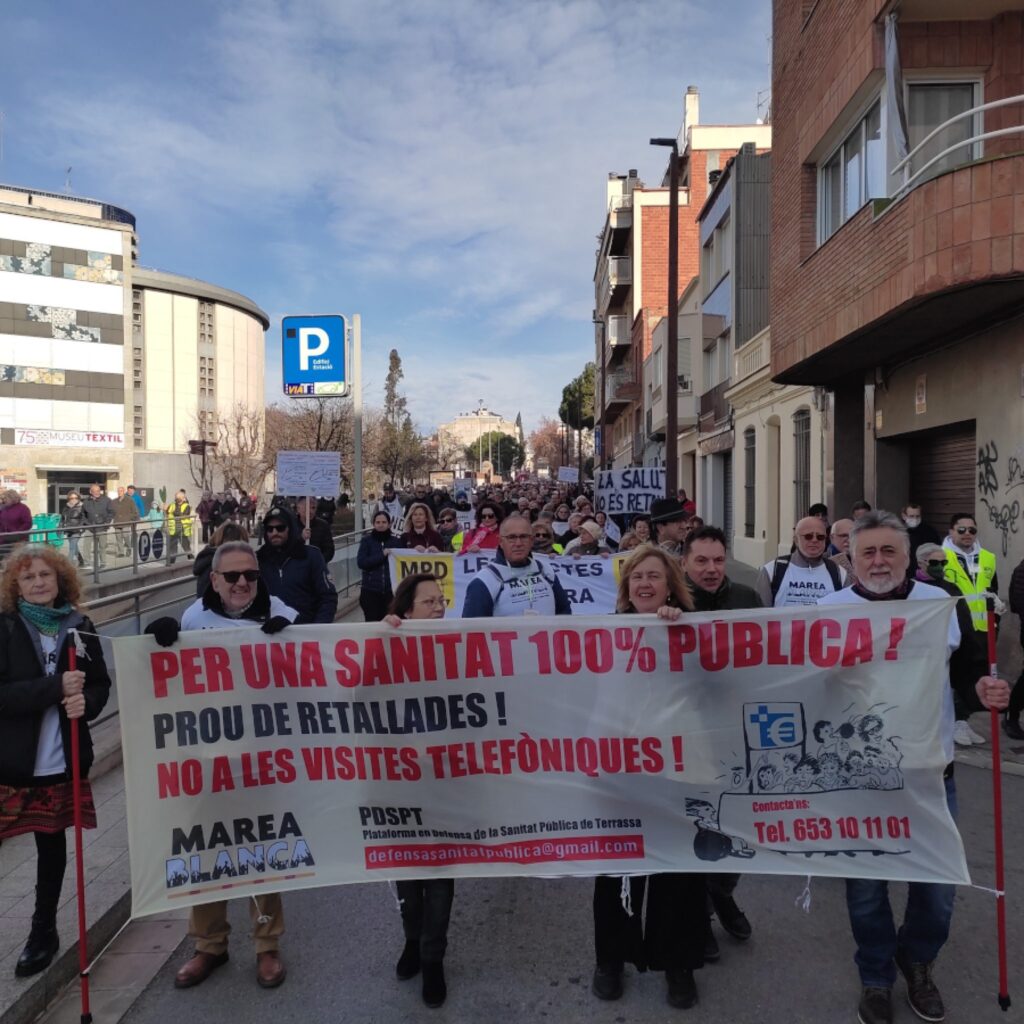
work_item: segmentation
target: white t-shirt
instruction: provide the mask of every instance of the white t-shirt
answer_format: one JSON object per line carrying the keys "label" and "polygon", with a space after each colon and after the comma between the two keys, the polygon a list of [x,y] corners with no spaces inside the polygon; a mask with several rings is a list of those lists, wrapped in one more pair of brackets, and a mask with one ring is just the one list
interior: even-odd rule
{"label": "white t-shirt", "polygon": [[[946,673],[944,679],[944,689],[940,728],[942,735],[944,754],[948,762],[954,761],[954,743],[953,734],[955,719],[953,692],[950,681],[948,668],[950,656],[958,649],[962,641],[962,636],[954,605],[951,610],[947,641]],[[906,600],[945,600],[950,596],[940,588],[915,580]],[[849,587],[823,597],[817,604],[870,603]]]}
{"label": "white t-shirt", "polygon": [[[43,715],[37,744],[34,771],[34,776],[46,776],[64,773],[67,769],[60,726],[59,706],[55,705],[46,709]],[[39,637],[47,675],[52,676],[56,673],[58,653],[56,636],[48,636],[40,633]]]}
{"label": "white t-shirt", "polygon": [[[203,629],[259,627],[263,624],[257,620],[241,617],[237,619],[203,607],[203,598],[199,598],[187,608],[182,616],[180,627],[182,631]],[[281,616],[293,623],[298,613],[275,596],[271,594],[270,603],[269,618]]]}
{"label": "white t-shirt", "polygon": [[[774,600],[774,607],[803,606],[810,606],[815,604],[826,595],[834,592],[835,588],[832,578],[824,562],[816,566],[797,566],[791,559]],[[771,578],[775,568],[774,560],[764,567]],[[845,572],[838,566],[840,575],[840,582],[845,584]]]}

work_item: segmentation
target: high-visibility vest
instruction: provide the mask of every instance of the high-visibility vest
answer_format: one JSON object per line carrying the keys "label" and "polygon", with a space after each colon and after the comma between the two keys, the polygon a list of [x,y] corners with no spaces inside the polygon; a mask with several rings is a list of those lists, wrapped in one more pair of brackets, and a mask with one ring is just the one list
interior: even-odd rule
{"label": "high-visibility vest", "polygon": [[190,538],[192,531],[192,524],[191,509],[188,502],[174,502],[167,510],[167,526],[169,535],[177,534],[177,527],[180,525],[182,535],[186,538]]}
{"label": "high-visibility vest", "polygon": [[973,580],[954,550],[946,549],[947,567],[945,575],[947,580],[955,584],[965,596],[965,601],[970,610],[975,631],[987,633],[988,621],[986,601],[984,596],[978,596],[992,591],[992,582],[996,574],[996,558],[993,552],[981,548],[978,559],[977,577]]}

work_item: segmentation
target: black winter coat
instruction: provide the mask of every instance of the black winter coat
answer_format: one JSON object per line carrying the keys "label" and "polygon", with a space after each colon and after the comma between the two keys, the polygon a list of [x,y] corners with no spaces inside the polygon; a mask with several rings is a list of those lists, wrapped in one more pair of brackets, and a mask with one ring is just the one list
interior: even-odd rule
{"label": "black winter coat", "polygon": [[[98,638],[85,633],[95,633],[95,628],[88,618],[74,611],[68,618],[59,636],[59,652],[57,669],[53,677],[46,674],[37,635],[17,613],[0,614],[0,785],[27,786],[33,776],[39,734],[44,711],[62,701],[61,675],[68,670],[68,651],[71,641],[67,631],[71,626],[81,630],[87,656],[78,658],[78,668],[86,674],[84,692],[86,707],[79,729],[79,766],[84,779],[92,765],[93,753],[90,731],[85,723],[99,716],[108,699],[111,683]],[[70,721],[60,707],[60,719],[67,769],[70,774],[71,732]]]}
{"label": "black winter coat", "polygon": [[745,585],[733,582],[726,578],[718,591],[713,594],[697,586],[687,577],[686,581],[694,599],[696,611],[712,611],[763,607],[762,600],[755,590]]}
{"label": "black winter coat", "polygon": [[192,567],[192,572],[196,579],[196,585],[197,597],[203,597],[209,583],[213,557],[217,548],[211,544],[206,546],[195,556]]}
{"label": "black winter coat", "polygon": [[390,595],[392,591],[389,562],[384,553],[385,549],[405,549],[405,544],[402,538],[389,533],[383,535],[377,531],[371,531],[362,538],[357,554],[357,566],[362,572],[361,588],[372,593]]}
{"label": "black winter coat", "polygon": [[289,510],[274,506],[263,520],[284,520],[289,524],[288,541],[281,547],[275,547],[264,541],[256,553],[261,575],[270,593],[298,612],[296,624],[329,623],[334,621],[338,603],[338,595],[321,552],[314,546],[306,544],[302,536],[302,529],[297,519]]}
{"label": "black winter coat", "polygon": [[1024,560],[1022,560],[1013,571],[1009,588],[1009,609],[1022,618],[1022,630],[1024,630]]}

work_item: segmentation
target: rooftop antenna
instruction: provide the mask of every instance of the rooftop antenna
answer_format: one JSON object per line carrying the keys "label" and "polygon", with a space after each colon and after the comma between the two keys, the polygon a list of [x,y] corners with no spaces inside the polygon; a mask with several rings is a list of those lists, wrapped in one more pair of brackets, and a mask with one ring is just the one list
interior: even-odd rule
{"label": "rooftop antenna", "polygon": [[69,166],[66,170],[65,186],[64,187],[65,194],[70,195],[71,193],[71,178],[72,166]]}

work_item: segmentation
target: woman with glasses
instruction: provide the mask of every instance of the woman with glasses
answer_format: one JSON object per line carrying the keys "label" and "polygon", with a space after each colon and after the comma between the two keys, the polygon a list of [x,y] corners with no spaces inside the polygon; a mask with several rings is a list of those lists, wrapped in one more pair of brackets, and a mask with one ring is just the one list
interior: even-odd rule
{"label": "woman with glasses", "polygon": [[[703,966],[707,921],[705,876],[701,873],[666,872],[645,876],[597,876],[595,882],[593,901],[596,965],[591,989],[601,1000],[617,1000],[623,993],[623,964],[631,962],[640,970],[665,971],[668,988],[667,997],[670,1006],[686,1009],[698,1002],[694,971]],[[649,544],[636,548],[621,565],[616,606],[616,614],[653,614],[672,620],[693,609],[693,600],[677,560],[660,548]]]}
{"label": "woman with glasses", "polygon": [[[428,1007],[435,1008],[444,1004],[447,992],[443,964],[447,943],[447,933],[454,893],[454,882],[452,878],[399,880],[397,884],[397,892],[406,942],[396,966],[396,975],[399,980],[409,980],[422,970],[422,999]],[[438,620],[444,618],[446,603],[440,584],[434,574],[416,573],[405,578],[397,587],[385,621],[398,629],[404,620]]]}
{"label": "woman with glasses", "polygon": [[402,537],[405,547],[419,552],[437,552],[443,550],[443,540],[437,531],[433,514],[427,504],[420,502],[414,502],[408,509],[406,521],[406,529]]}
{"label": "woman with glasses", "polygon": [[476,526],[465,533],[459,554],[476,553],[487,550],[494,551],[499,547],[499,528],[504,515],[504,511],[501,505],[491,499],[487,499],[479,504],[476,513]]}
{"label": "woman with glasses", "polygon": [[359,602],[366,622],[377,622],[383,619],[392,598],[392,589],[389,558],[392,550],[404,548],[404,541],[391,533],[391,519],[388,513],[380,508],[373,516],[371,531],[362,538],[357,554],[357,566],[362,572]]}
{"label": "woman with glasses", "polygon": [[532,524],[533,554],[558,555],[563,553],[563,546],[555,541],[549,519],[543,518]]}
{"label": "woman with glasses", "polygon": [[442,541],[440,551],[451,552],[456,549],[455,543],[457,538],[459,547],[461,547],[462,539],[456,509],[450,506],[441,510],[438,519],[437,532]]}

